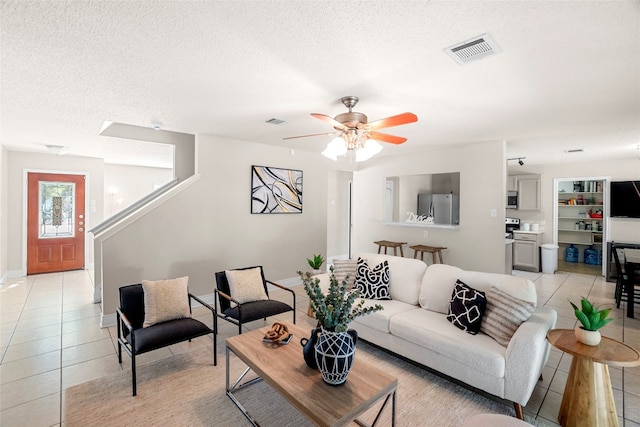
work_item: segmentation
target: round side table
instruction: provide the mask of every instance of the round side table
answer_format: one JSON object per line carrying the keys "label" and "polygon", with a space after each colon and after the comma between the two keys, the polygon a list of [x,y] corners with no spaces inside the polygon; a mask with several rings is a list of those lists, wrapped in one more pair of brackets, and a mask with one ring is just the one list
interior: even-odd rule
{"label": "round side table", "polygon": [[609,373],[608,366],[627,367],[640,365],[640,353],[627,345],[616,340],[602,336],[601,343],[597,346],[588,346],[579,342],[576,338],[574,330],[568,329],[553,329],[548,332],[547,337],[552,345],[562,351],[572,355],[573,357],[565,388],[558,418],[559,423],[564,427],[583,426],[597,427],[602,426],[619,426]]}

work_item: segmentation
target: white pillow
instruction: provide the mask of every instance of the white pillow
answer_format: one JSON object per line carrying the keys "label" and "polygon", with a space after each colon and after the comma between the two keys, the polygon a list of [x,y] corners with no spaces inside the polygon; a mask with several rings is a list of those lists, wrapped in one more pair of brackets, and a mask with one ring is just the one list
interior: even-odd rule
{"label": "white pillow", "polygon": [[357,259],[350,259],[344,260],[335,259],[333,262],[333,272],[336,279],[340,285],[341,285],[344,280],[347,279],[347,289],[350,290],[354,287],[357,265]]}
{"label": "white pillow", "polygon": [[423,278],[420,293],[419,302],[421,307],[428,310],[438,312],[443,314],[447,314],[452,293],[457,281],[463,271],[459,268],[445,264],[432,264],[427,268]]}
{"label": "white pillow", "polygon": [[[241,270],[225,270],[225,274],[227,278],[231,297],[236,300],[241,304],[249,302],[264,300],[268,300],[268,297],[265,291],[260,267],[254,267],[256,268]],[[236,304],[232,302],[232,306],[233,308]]]}
{"label": "white pillow", "polygon": [[191,318],[188,293],[188,276],[179,278],[155,281],[143,280],[142,284],[144,295],[145,316],[143,327],[148,327],[154,324],[170,320],[182,318]]}

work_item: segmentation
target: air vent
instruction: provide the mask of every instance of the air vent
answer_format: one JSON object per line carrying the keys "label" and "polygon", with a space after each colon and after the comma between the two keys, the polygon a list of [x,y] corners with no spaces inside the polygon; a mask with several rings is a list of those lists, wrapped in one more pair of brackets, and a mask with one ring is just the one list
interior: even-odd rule
{"label": "air vent", "polygon": [[569,149],[564,151],[566,152],[564,153],[579,153],[584,151],[584,149]]}
{"label": "air vent", "polygon": [[489,35],[485,33],[481,35],[457,44],[444,49],[445,52],[456,61],[460,66],[501,52],[501,50]]}
{"label": "air vent", "polygon": [[284,120],[276,119],[277,118],[272,118],[266,121],[266,123],[270,124],[279,125],[285,123]]}

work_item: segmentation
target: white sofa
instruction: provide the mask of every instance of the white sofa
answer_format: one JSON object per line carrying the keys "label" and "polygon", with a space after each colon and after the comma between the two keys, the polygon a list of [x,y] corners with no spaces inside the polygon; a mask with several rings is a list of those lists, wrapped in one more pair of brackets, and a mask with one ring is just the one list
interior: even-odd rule
{"label": "white sofa", "polygon": [[[349,326],[356,330],[360,338],[488,393],[513,402],[518,418],[523,418],[522,407],[527,404],[549,355],[550,346],[546,338],[547,331],[555,326],[557,315],[554,310],[538,306],[528,320],[521,324],[506,347],[482,332],[472,336],[447,321],[446,314],[451,295],[457,279],[480,291],[487,291],[493,285],[519,299],[536,303],[537,298],[534,284],[528,279],[509,275],[467,271],[449,265],[439,264],[427,265],[419,260],[388,255],[364,253],[353,257],[366,259],[371,269],[385,260],[389,263],[391,300],[367,300],[367,304],[380,303],[385,310],[357,318]],[[328,273],[319,276],[323,288],[328,287]]]}

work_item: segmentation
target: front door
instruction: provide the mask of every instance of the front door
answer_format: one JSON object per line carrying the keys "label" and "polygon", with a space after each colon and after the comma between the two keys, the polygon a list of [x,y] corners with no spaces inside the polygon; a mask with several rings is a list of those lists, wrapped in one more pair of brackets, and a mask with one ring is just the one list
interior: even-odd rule
{"label": "front door", "polygon": [[27,274],[47,273],[80,269],[84,268],[85,221],[85,175],[54,174],[44,173],[28,173],[27,212]]}

